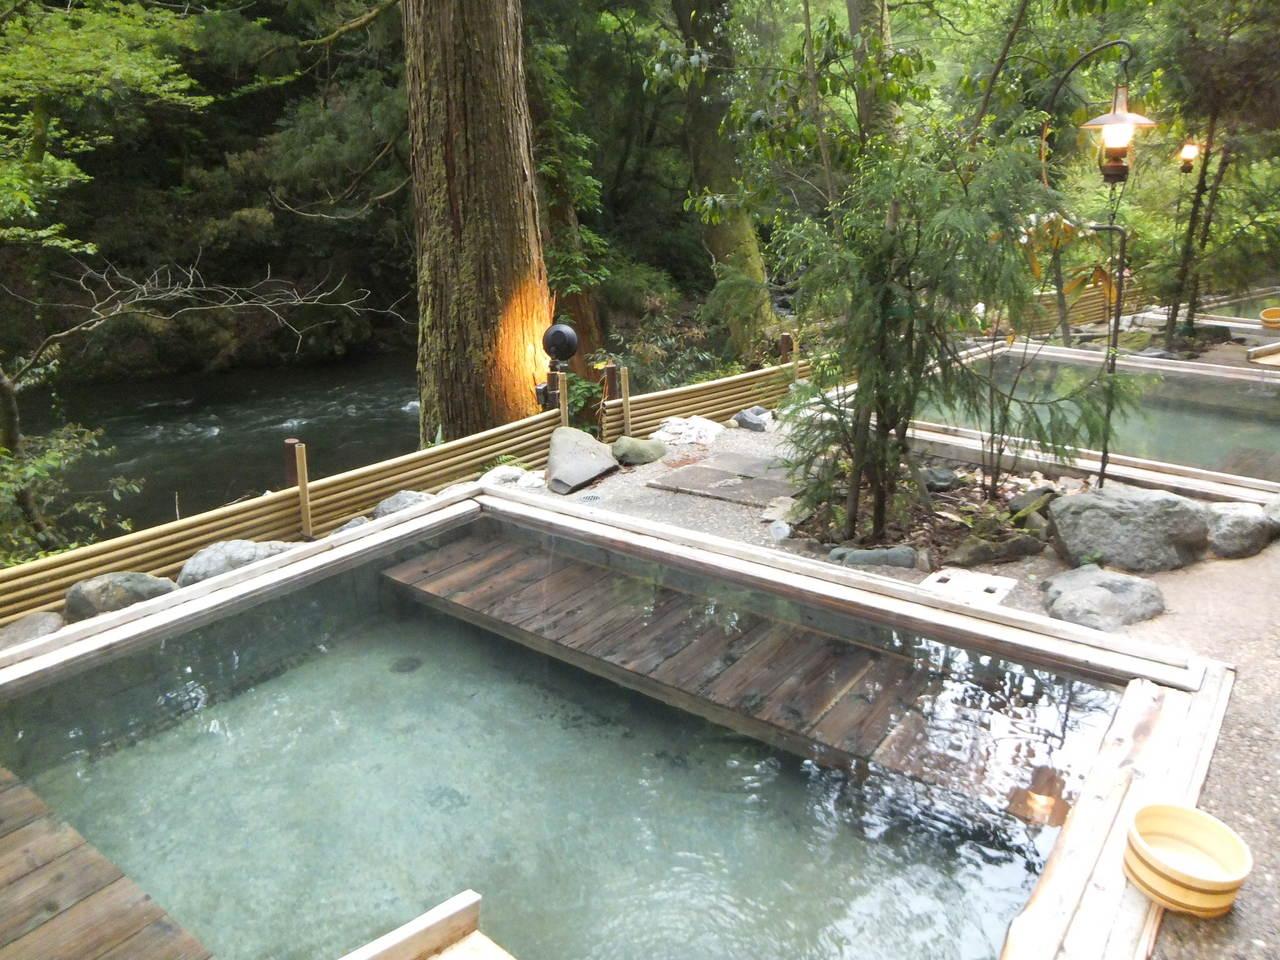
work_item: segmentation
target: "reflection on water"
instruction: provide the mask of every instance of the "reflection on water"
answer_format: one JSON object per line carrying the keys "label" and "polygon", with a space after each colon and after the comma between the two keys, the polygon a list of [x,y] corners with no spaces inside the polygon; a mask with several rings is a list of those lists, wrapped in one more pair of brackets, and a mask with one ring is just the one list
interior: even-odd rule
{"label": "reflection on water", "polygon": [[[466,887],[484,894],[486,930],[522,960],[650,960],[654,958],[991,958],[1006,926],[1029,894],[1057,831],[1031,826],[950,791],[866,763],[848,774],[824,771],[454,621],[425,617],[368,619],[332,608],[333,585],[323,585],[29,696],[3,711],[5,757],[50,804],[225,960],[303,960],[340,955]],[[949,716],[1009,702],[1009,724],[1044,726],[1058,740],[1070,734],[1047,680],[1025,675],[971,686],[955,678],[942,698]],[[994,724],[997,740],[1012,732]]]}
{"label": "reflection on water", "polygon": [[[399,355],[340,365],[276,370],[243,370],[225,374],[179,377],[136,384],[116,383],[73,388],[65,393],[64,413],[67,418],[104,431],[104,444],[114,446],[116,453],[79,464],[69,478],[75,491],[82,493],[106,491],[108,477],[122,476],[143,481],[142,493],[125,498],[118,511],[140,527],[175,519],[175,510],[186,516],[283,485],[283,438],[295,436],[307,443],[313,479],[412,451],[417,446],[417,407],[413,356]],[[39,405],[32,403],[32,429],[41,429]]]}
{"label": "reflection on water", "polygon": [[[1135,407],[1114,417],[1111,450],[1116,453],[1280,482],[1280,383],[1261,374],[1255,379],[1233,379],[1174,372],[1156,376],[1143,372],[1144,392]],[[1048,398],[1077,387],[1097,369],[1076,363],[1033,359],[1018,378],[1017,395],[1027,399]],[[1006,389],[1014,380],[1020,360],[1004,354],[993,362],[993,375]],[[965,415],[933,409],[926,409],[920,417],[977,428],[983,426]],[[979,367],[986,374],[988,361],[978,361]]]}

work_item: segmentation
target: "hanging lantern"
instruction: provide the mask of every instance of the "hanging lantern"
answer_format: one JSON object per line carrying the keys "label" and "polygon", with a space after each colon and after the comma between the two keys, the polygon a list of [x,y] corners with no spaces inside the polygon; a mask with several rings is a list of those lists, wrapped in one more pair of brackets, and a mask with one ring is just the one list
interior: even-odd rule
{"label": "hanging lantern", "polygon": [[1128,106],[1128,84],[1122,83],[1116,86],[1111,111],[1081,125],[1081,129],[1100,131],[1102,140],[1100,166],[1104,183],[1120,183],[1127,180],[1129,171],[1128,159],[1136,129],[1156,127],[1156,123],[1142,115],[1130,112]]}
{"label": "hanging lantern", "polygon": [[1180,171],[1184,174],[1188,174],[1192,172],[1194,165],[1200,154],[1200,145],[1193,139],[1188,139],[1186,143],[1180,148],[1179,157],[1181,162],[1180,167]]}

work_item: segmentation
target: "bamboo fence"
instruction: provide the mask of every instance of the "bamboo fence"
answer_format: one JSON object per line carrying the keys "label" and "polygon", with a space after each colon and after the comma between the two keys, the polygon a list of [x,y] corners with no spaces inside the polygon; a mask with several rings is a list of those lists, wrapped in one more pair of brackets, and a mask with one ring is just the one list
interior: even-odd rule
{"label": "bamboo fence", "polygon": [[[0,570],[0,626],[32,612],[60,609],[66,592],[74,583],[102,573],[136,571],[173,577],[193,554],[212,543],[231,539],[288,540],[321,536],[370,509],[389,495],[407,489],[434,492],[452,484],[476,478],[501,458],[509,458],[532,470],[546,465],[552,431],[569,421],[567,384],[561,375],[557,408],[484,432],[313,481],[307,478],[305,447],[295,442],[287,456],[291,471],[287,488],[185,518]],[[812,366],[793,349],[791,337],[782,338],[788,362],[744,374],[631,397],[627,369],[610,372],[610,382],[621,384],[620,395],[600,404],[601,439],[610,442],[627,430],[635,436],[648,436],[665,417],[698,415],[721,421],[752,405],[773,406],[786,395],[793,380],[807,376]]]}
{"label": "bamboo fence", "polygon": [[[1074,326],[1107,322],[1114,308],[1114,301],[1102,285],[1085,286],[1068,306],[1069,322]],[[1053,335],[1059,328],[1056,293],[1051,292],[1039,295],[1036,299],[1036,311],[1029,326],[1028,333],[1038,336]],[[1147,295],[1141,284],[1131,281],[1125,284],[1124,299],[1124,313],[1135,312],[1147,304]]]}
{"label": "bamboo fence", "polygon": [[[658,428],[664,418],[676,416],[700,416],[720,422],[753,405],[772,407],[787,395],[793,380],[809,377],[812,363],[796,354],[794,359],[778,365],[720,379],[633,396],[630,392],[627,370],[621,369],[617,378],[620,395],[608,398],[601,406],[600,424],[602,441],[611,442],[623,435],[647,437]],[[606,376],[606,384],[612,384],[614,377]]]}
{"label": "bamboo fence", "polygon": [[[138,571],[173,577],[192,554],[215,542],[231,539],[298,539],[306,534],[319,536],[366,512],[390,494],[406,489],[434,492],[449,485],[477,477],[501,457],[512,457],[531,470],[545,465],[552,431],[563,422],[561,410],[550,410],[488,431],[307,483],[304,465],[299,473],[300,484],[185,518],[0,570],[0,626],[33,611],[60,609],[67,588],[81,580],[107,572]],[[304,454],[298,454],[299,467],[304,464]]]}

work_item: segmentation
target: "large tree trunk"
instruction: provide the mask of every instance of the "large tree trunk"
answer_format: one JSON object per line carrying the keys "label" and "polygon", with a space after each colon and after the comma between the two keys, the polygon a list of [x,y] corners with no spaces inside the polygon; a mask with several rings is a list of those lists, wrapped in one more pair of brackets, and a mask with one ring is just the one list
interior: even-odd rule
{"label": "large tree trunk", "polygon": [[[709,58],[698,78],[690,82],[686,107],[686,134],[695,186],[700,191],[731,196],[737,192],[735,181],[739,174],[735,146],[721,131],[731,103],[728,87],[734,65],[733,51],[726,31],[731,9],[728,0],[672,0],[672,5],[687,52],[699,50]],[[755,285],[723,300],[733,346],[742,352],[774,317],[768,292],[766,272],[750,212],[740,206],[728,205],[717,221],[703,226],[703,241],[723,277],[729,272]]]}
{"label": "large tree trunk", "polygon": [[[875,43],[881,53],[892,48],[892,31],[889,13],[885,0],[845,0],[850,37],[854,44],[853,57],[860,68],[865,65],[869,51]],[[896,105],[876,99],[864,84],[859,84],[856,91],[857,115],[860,140],[865,144],[873,135],[890,133],[897,110]]]}
{"label": "large tree trunk", "polygon": [[553,310],[542,254],[521,43],[521,17],[519,0],[404,0],[403,11],[418,262],[419,326],[418,376],[421,401],[420,427],[423,444],[432,441],[438,428],[450,439],[485,429],[537,412],[533,385],[546,365],[539,344]]}

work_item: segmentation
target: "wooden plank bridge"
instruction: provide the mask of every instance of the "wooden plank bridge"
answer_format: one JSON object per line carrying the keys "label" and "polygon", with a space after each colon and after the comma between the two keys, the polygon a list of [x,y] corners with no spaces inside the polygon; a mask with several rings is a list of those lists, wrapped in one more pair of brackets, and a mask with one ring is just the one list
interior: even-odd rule
{"label": "wooden plank bridge", "polygon": [[1066,781],[1052,766],[1043,731],[1029,730],[1024,718],[991,718],[989,702],[969,708],[955,699],[946,674],[899,653],[859,645],[838,634],[778,620],[708,599],[681,582],[681,576],[648,577],[622,566],[602,565],[535,539],[508,538],[477,531],[383,572],[402,595],[671,705],[828,766],[852,768],[865,759],[921,782],[970,795],[1022,816],[1021,799],[1032,788],[1055,810],[1050,819],[1059,824],[1068,810]]}
{"label": "wooden plank bridge", "polygon": [[0,768],[0,960],[205,960],[211,955],[195,938],[174,922],[157,903],[67,824],[54,818],[41,799],[9,771]]}

